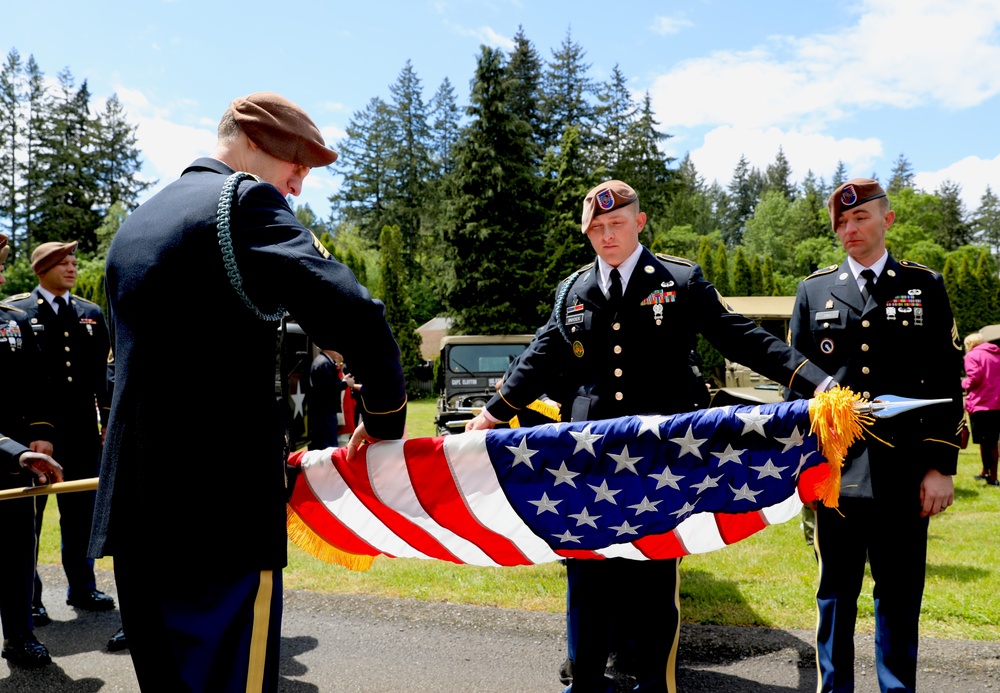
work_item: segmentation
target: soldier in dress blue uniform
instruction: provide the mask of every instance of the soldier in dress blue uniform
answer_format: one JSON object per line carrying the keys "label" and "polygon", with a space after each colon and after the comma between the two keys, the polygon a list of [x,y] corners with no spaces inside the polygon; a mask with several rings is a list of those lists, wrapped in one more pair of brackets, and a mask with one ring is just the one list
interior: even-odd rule
{"label": "soldier in dress blue uniform", "polygon": [[[195,160],[178,178],[133,212],[117,232],[109,250],[106,278],[115,360],[113,401],[101,468],[91,546],[92,556],[113,555],[123,625],[140,687],[146,690],[277,691],[283,568],[287,563],[285,429],[274,388],[277,323],[289,313],[320,348],[341,352],[361,382],[362,420],[346,449],[350,459],[363,441],[400,438],[405,423],[406,397],[399,350],[385,319],[385,310],[296,218],[285,197],[299,194],[310,169],[332,165],[338,154],[327,147],[315,124],[299,106],[278,94],[260,92],[232,100],[221,117],[214,155]],[[177,296],[178,282],[202,309],[201,327],[236,345],[222,365],[207,361]]]}
{"label": "soldier in dress blue uniform", "polygon": [[854,691],[854,631],[859,597],[867,558],[874,581],[876,671],[882,691],[911,691],[915,688],[919,617],[925,574],[928,518],[947,509],[954,501],[952,477],[957,469],[957,434],[963,418],[961,385],[962,349],[941,275],[923,265],[894,259],[886,250],[885,234],[896,218],[883,188],[873,179],[854,179],[838,187],[827,201],[832,226],[848,255],[844,263],[819,270],[800,283],[790,324],[792,345],[834,376],[836,381],[869,399],[885,394],[925,399],[951,398],[951,403],[931,406],[874,423],[871,435],[853,445],[844,464],[839,509],[816,508],[815,546],[819,559],[817,658],[821,691]]}
{"label": "soldier in dress blue uniform", "polygon": [[[106,423],[110,404],[106,380],[106,363],[109,351],[109,337],[103,313],[97,305],[71,293],[77,278],[76,242],[50,242],[39,245],[32,254],[32,268],[40,283],[32,292],[12,297],[10,303],[25,312],[38,353],[39,379],[42,396],[41,418],[50,428],[45,438],[53,443],[53,453],[63,465],[67,481],[97,477],[102,439],[97,422]],[[88,558],[87,553],[95,495],[93,491],[58,495],[62,547],[62,562],[68,581],[67,604],[84,610],[101,611],[113,609],[115,605],[113,598],[96,589],[93,559]],[[36,572],[34,602],[35,625],[42,625],[49,620],[42,601],[42,584]],[[36,505],[36,534],[40,536],[47,496],[39,496]]]}
{"label": "soldier in dress blue uniform", "polygon": [[[33,478],[39,484],[63,481],[62,469],[50,456],[22,444],[16,440],[32,441],[34,448],[50,449],[48,442],[32,440],[32,425],[37,401],[38,387],[33,378],[35,352],[30,328],[23,311],[0,301],[0,375],[3,379],[6,397],[0,410],[0,489],[31,486]],[[35,561],[34,498],[0,501],[0,526],[2,533],[3,566],[0,570],[0,621],[3,631],[2,657],[15,666],[35,668],[47,665],[51,660],[48,650],[35,638],[31,610]],[[6,234],[0,233],[0,287],[4,284],[4,264],[10,251]]]}
{"label": "soldier in dress blue uniform", "polygon": [[[581,227],[598,255],[595,262],[578,270],[559,285],[551,318],[508,373],[500,389],[481,414],[468,423],[467,430],[485,429],[512,418],[543,392],[561,392],[571,383],[574,397],[562,406],[571,408],[572,420],[594,420],[641,414],[671,414],[705,408],[708,398],[704,383],[691,368],[690,355],[700,332],[726,355],[808,396],[831,380],[820,368],[742,315],[732,312],[696,264],[680,258],[652,254],[639,243],[639,234],[647,220],[634,190],[623,181],[608,181],[593,188],[584,199]],[[610,690],[613,684],[604,674],[610,648],[627,641],[631,644],[629,671],[638,681],[637,691],[674,691],[679,615],[678,560],[642,561],[618,559],[568,561],[570,623],[576,627],[571,691],[575,693]]]}

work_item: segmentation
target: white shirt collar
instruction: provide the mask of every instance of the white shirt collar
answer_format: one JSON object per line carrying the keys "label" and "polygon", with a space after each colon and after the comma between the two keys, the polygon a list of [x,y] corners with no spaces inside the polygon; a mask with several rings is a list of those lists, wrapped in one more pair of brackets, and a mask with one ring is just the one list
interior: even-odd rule
{"label": "white shirt collar", "polygon": [[[623,294],[627,286],[630,277],[634,269],[643,250],[642,244],[639,244],[630,256],[623,261],[617,268],[621,277]],[[598,256],[597,261],[600,287],[606,296],[609,294],[610,284],[610,272],[612,268],[608,263]]]}
{"label": "white shirt collar", "polygon": [[[39,285],[38,290],[39,294],[48,301],[54,312],[58,313],[59,308],[55,303],[56,295],[48,290]],[[69,291],[63,296],[68,307],[69,302]]]}
{"label": "white shirt collar", "polygon": [[[880,276],[888,260],[888,252],[884,250],[882,255],[876,262],[868,267],[875,272],[876,278]],[[847,259],[849,267],[855,278],[860,284],[860,275],[862,270],[867,269],[851,257],[849,255]]]}

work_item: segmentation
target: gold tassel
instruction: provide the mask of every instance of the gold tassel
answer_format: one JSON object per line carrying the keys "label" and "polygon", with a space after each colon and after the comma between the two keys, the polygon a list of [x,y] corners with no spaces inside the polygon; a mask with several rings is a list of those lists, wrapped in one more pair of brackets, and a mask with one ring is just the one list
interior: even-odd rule
{"label": "gold tassel", "polygon": [[817,436],[819,451],[826,459],[830,472],[829,476],[817,485],[816,492],[819,499],[826,507],[838,508],[841,483],[841,472],[848,449],[856,441],[862,438],[865,430],[864,426],[873,424],[874,420],[871,416],[860,414],[855,409],[855,404],[864,401],[862,397],[849,389],[837,386],[830,390],[819,394],[810,400],[809,410],[811,425],[810,432]]}
{"label": "gold tassel", "polygon": [[[528,404],[526,408],[534,411],[556,422],[560,421],[560,408],[537,399]],[[515,416],[508,424],[510,428],[520,428],[520,423],[519,418]]]}
{"label": "gold tassel", "polygon": [[290,505],[286,505],[286,512],[287,519],[286,524],[289,538],[301,549],[315,558],[334,565],[339,565],[351,570],[362,571],[370,569],[374,561],[374,557],[349,553],[332,546],[315,533],[295,512]]}

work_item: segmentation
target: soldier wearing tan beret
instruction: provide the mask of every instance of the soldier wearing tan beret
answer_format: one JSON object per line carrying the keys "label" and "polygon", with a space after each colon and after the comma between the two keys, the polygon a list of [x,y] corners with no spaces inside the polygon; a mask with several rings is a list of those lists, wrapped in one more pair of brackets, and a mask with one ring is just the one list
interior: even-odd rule
{"label": "soldier wearing tan beret", "polygon": [[874,580],[876,670],[881,691],[914,691],[916,684],[918,625],[924,582],[929,517],[945,511],[955,501],[952,477],[956,472],[959,427],[964,417],[961,386],[962,349],[941,274],[916,263],[895,259],[886,249],[886,233],[896,220],[886,193],[876,179],[857,178],[840,185],[827,200],[832,229],[848,255],[842,263],[819,269],[800,283],[790,323],[792,345],[835,376],[836,381],[868,399],[884,395],[951,401],[875,422],[871,434],[851,447],[843,468],[839,508],[816,508],[814,544],[819,560],[817,654],[819,691],[854,691],[854,633],[858,601],[867,562]]}
{"label": "soldier wearing tan beret", "polygon": [[[25,312],[39,356],[39,382],[43,395],[39,421],[33,427],[33,437],[51,441],[52,450],[37,448],[55,455],[63,466],[67,481],[96,477],[100,456],[100,431],[97,420],[106,425],[110,404],[106,380],[109,339],[105,318],[99,306],[72,293],[77,279],[76,241],[42,243],[32,251],[31,265],[39,283],[32,292],[10,298],[11,304]],[[67,604],[88,611],[114,610],[115,599],[97,589],[93,560],[87,556],[90,529],[95,497],[93,491],[58,495],[63,566],[68,582]],[[33,617],[37,626],[48,622],[48,614],[42,599],[42,582],[36,573],[33,600]],[[48,496],[40,496],[36,502],[36,533],[39,537]]]}
{"label": "soldier wearing tan beret", "polygon": [[[574,422],[634,415],[665,415],[696,410],[709,404],[704,382],[691,368],[689,358],[700,332],[727,356],[809,396],[830,380],[822,370],[744,316],[731,312],[713,285],[704,278],[699,265],[682,258],[650,253],[638,240],[647,220],[636,191],[624,181],[612,180],[597,185],[584,196],[580,228],[596,253],[595,261],[573,273],[559,285],[550,319],[507,373],[498,393],[467,426],[468,430],[491,428],[498,421],[508,421],[542,393],[572,391],[562,408]],[[567,620],[569,660],[559,673],[576,693],[611,691],[615,684],[604,675],[609,652],[617,653],[616,665],[638,680],[637,692],[675,693],[680,618],[678,561],[611,558],[604,560],[567,559]],[[649,599],[650,589],[661,597]],[[576,507],[565,512],[588,512]]]}
{"label": "soldier wearing tan beret", "polygon": [[[36,451],[42,441],[32,442],[30,447],[19,442],[31,440],[27,419],[32,416],[39,389],[32,381],[36,355],[31,328],[24,311],[0,301],[0,374],[3,378],[4,401],[0,409],[0,488],[17,488],[31,485],[34,478],[39,483],[63,481],[62,469],[49,455]],[[0,622],[3,632],[2,657],[15,667],[35,668],[47,665],[51,660],[49,653],[34,634],[31,608],[35,567],[35,517],[33,499],[0,501],[1,552],[3,556],[3,567],[0,571]],[[4,266],[10,252],[7,235],[0,233],[0,288],[5,283]]]}
{"label": "soldier wearing tan beret", "polygon": [[[91,554],[113,556],[123,622],[140,687],[155,690],[277,690],[282,593],[281,578],[287,550],[284,429],[274,387],[276,347],[281,317],[290,313],[319,347],[343,353],[361,383],[362,422],[348,446],[351,455],[361,441],[400,438],[405,420],[405,389],[398,349],[384,316],[384,306],[369,295],[346,266],[336,261],[296,218],[285,196],[299,194],[310,170],[333,164],[338,154],[327,146],[317,126],[301,107],[277,93],[259,92],[232,100],[221,117],[214,155],[196,160],[178,178],[131,214],[115,236],[108,255],[106,280],[115,341],[114,398],[102,466]],[[237,347],[221,365],[207,362],[177,297],[178,277],[203,309],[200,322]],[[221,454],[218,465],[204,466],[199,459]],[[195,382],[200,397],[191,399]]]}

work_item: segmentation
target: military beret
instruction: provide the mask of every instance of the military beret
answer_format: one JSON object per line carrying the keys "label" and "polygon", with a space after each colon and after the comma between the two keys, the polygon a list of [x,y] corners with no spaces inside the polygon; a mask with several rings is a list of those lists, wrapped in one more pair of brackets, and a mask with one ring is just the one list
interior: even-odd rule
{"label": "military beret", "polygon": [[281,160],[312,168],[331,165],[338,157],[338,153],[327,147],[318,128],[302,108],[285,98],[272,92],[258,92],[231,101],[230,108],[238,125],[254,143],[267,153]]}
{"label": "military beret", "polygon": [[8,237],[5,233],[0,233],[0,265],[4,264],[10,252],[10,248],[8,245]]}
{"label": "military beret", "polygon": [[32,271],[39,276],[57,265],[68,255],[74,254],[79,242],[73,242],[50,242],[44,243],[35,248],[31,257],[31,263]]}
{"label": "military beret", "polygon": [[612,180],[601,183],[590,190],[585,197],[583,204],[583,208],[581,224],[582,231],[586,233],[594,217],[601,215],[636,202],[639,198],[633,188],[620,180]]}
{"label": "military beret", "polygon": [[856,207],[876,199],[886,197],[886,193],[876,180],[864,178],[857,178],[846,182],[837,188],[831,195],[827,204],[832,226],[836,228],[837,220],[842,212]]}

